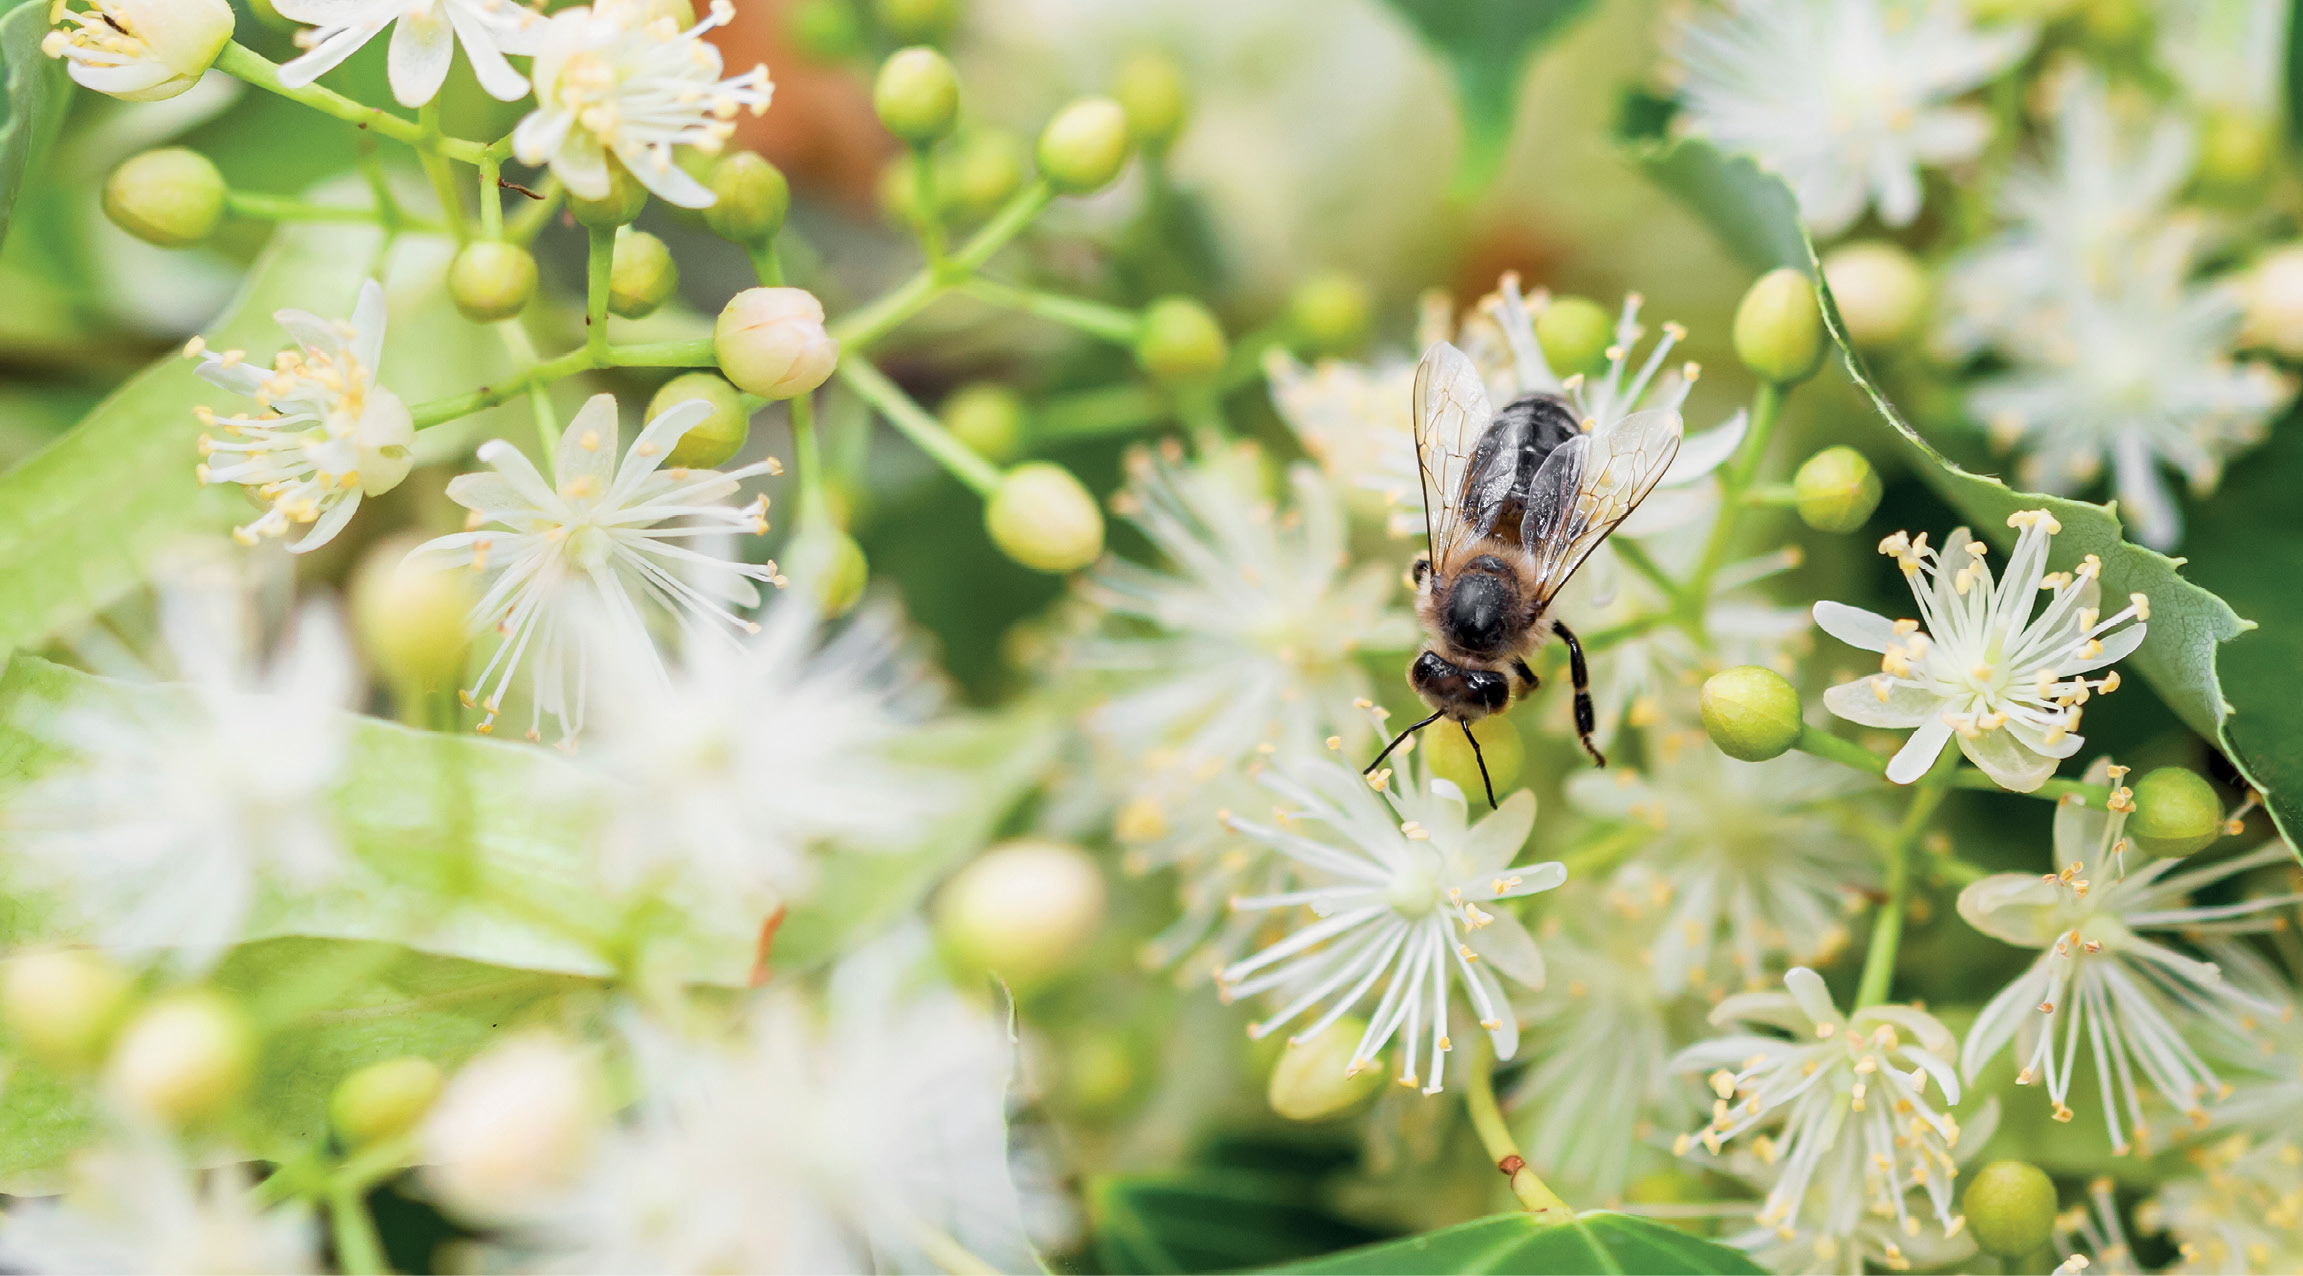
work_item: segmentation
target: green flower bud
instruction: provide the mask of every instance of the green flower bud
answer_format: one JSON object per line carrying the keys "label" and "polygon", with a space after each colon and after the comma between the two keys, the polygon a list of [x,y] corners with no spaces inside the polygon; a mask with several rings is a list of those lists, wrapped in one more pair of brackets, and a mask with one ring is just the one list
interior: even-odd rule
{"label": "green flower bud", "polygon": [[1113,82],[1113,97],[1124,110],[1134,142],[1148,150],[1164,150],[1178,135],[1186,119],[1189,103],[1181,68],[1165,53],[1142,49],[1130,55],[1119,67]]}
{"label": "green flower bud", "polygon": [[1971,1233],[1983,1252],[2005,1259],[2020,1259],[2048,1246],[2059,1199],[2051,1179],[2035,1165],[2020,1161],[1998,1161],[1985,1166],[1973,1176],[1965,1190],[1962,1206]]}
{"label": "green flower bud", "polygon": [[900,153],[891,157],[882,167],[875,185],[875,198],[881,214],[889,223],[901,227],[908,227],[921,220],[917,189],[917,176],[912,156]]}
{"label": "green flower bud", "polygon": [[185,247],[205,241],[217,230],[225,213],[227,186],[217,167],[203,154],[184,148],[165,148],[143,152],[120,165],[108,178],[103,191],[102,206],[111,222],[138,238],[165,248]]}
{"label": "green flower bud", "polygon": [[2226,192],[2243,192],[2253,187],[2266,173],[2278,139],[2274,125],[2258,114],[2226,108],[2210,108],[2202,122],[2197,163],[2198,175],[2205,185]]}
{"label": "green flower bud", "polygon": [[392,684],[419,689],[454,685],[463,671],[468,642],[466,618],[475,600],[468,573],[408,565],[406,559],[421,540],[412,536],[396,536],[379,541],[365,552],[351,580],[350,603],[355,633],[366,656]]}
{"label": "green flower bud", "polygon": [[55,949],[18,955],[0,966],[0,1018],[27,1053],[62,1071],[89,1068],[99,1060],[132,990],[128,976],[92,950]]}
{"label": "green flower bud", "polygon": [[2137,807],[2125,825],[2126,834],[2143,850],[2158,857],[2186,856],[2209,845],[2221,835],[2225,818],[2218,794],[2205,779],[2187,768],[2167,765],[2147,773],[2133,785],[2133,799]]}
{"label": "green flower bud", "polygon": [[1608,362],[1606,353],[1615,340],[1615,318],[1596,302],[1579,296],[1557,296],[1535,318],[1536,335],[1548,364],[1562,377],[1578,373],[1593,377],[1605,369]]}
{"label": "green flower bud", "polygon": [[605,229],[625,226],[636,220],[647,203],[649,192],[612,152],[605,159],[609,183],[609,192],[599,200],[588,199],[570,192],[567,197],[567,206],[577,221],[588,228]]}
{"label": "green flower bud", "polygon": [[1863,453],[1841,444],[1823,450],[1804,463],[1796,473],[1793,486],[1798,514],[1803,521],[1817,530],[1834,533],[1852,532],[1860,528],[1881,501],[1881,480]]}
{"label": "green flower bud", "polygon": [[1022,138],[1007,130],[978,127],[962,134],[939,170],[939,192],[948,211],[966,221],[979,221],[991,215],[1019,189],[1026,177],[1027,156]]}
{"label": "green flower bud", "polygon": [[1838,246],[1823,259],[1822,267],[1850,341],[1865,348],[1889,348],[1903,345],[1919,334],[1929,306],[1930,285],[1925,271],[1907,250],[1889,241],[1865,241]]}
{"label": "green flower bud", "polygon": [[105,1082],[114,1096],[127,1107],[169,1125],[186,1125],[215,1113],[239,1098],[253,1075],[255,1038],[243,1012],[235,1003],[212,991],[197,990],[173,994],[147,1006],[126,1025],[108,1063]]}
{"label": "green flower bud", "polygon": [[869,580],[869,562],[861,546],[845,531],[827,524],[809,533],[809,542],[794,555],[801,579],[825,616],[838,617],[853,609],[861,599]]}
{"label": "green flower bud", "polygon": [[986,529],[997,546],[1015,562],[1042,572],[1063,573],[1087,566],[1102,554],[1104,526],[1100,509],[1085,487],[1065,468],[1048,462],[1030,462],[1008,470],[986,507]]}
{"label": "green flower bud", "polygon": [[1057,192],[1083,195],[1101,189],[1117,178],[1129,155],[1130,131],[1126,113],[1118,103],[1106,98],[1077,99],[1060,110],[1042,132],[1037,149],[1037,161],[1042,174]]}
{"label": "green flower bud", "polygon": [[1799,694],[1781,674],[1761,666],[1747,665],[1726,669],[1706,680],[1700,696],[1700,716],[1707,735],[1724,754],[1741,761],[1758,762],[1774,758],[1788,751],[1803,732]]}
{"label": "green flower bud", "polygon": [[788,180],[778,167],[752,151],[734,151],[723,156],[712,169],[709,184],[716,201],[702,211],[707,226],[718,236],[740,244],[757,245],[778,234],[789,212],[790,192]]}
{"label": "green flower bud", "polygon": [[1074,1108],[1090,1116],[1112,1113],[1122,1108],[1136,1093],[1141,1073],[1136,1051],[1126,1037],[1112,1030],[1091,1028],[1069,1034],[1070,1040],[1064,1052],[1061,1086],[1062,1097]]}
{"label": "green flower bud", "polygon": [[851,0],[799,0],[788,9],[787,31],[795,47],[810,60],[822,63],[837,62],[862,55],[867,43],[864,26]]}
{"label": "green flower bud", "polygon": [[1323,270],[1305,277],[1296,287],[1289,300],[1289,318],[1309,354],[1349,354],[1362,347],[1369,335],[1373,305],[1368,286],[1359,276],[1340,270]]}
{"label": "green flower bud", "polygon": [[1508,793],[1522,772],[1526,754],[1524,739],[1513,724],[1502,716],[1490,716],[1471,725],[1472,734],[1480,746],[1477,757],[1457,724],[1443,720],[1419,735],[1418,746],[1427,749],[1426,763],[1432,774],[1455,783],[1475,809],[1484,806],[1486,789],[1482,782],[1479,762],[1484,757],[1488,776],[1499,799]]}
{"label": "green flower bud", "polygon": [[746,411],[740,393],[722,377],[708,372],[687,372],[665,383],[651,398],[645,415],[650,422],[678,404],[698,400],[711,404],[713,413],[682,436],[665,462],[670,466],[700,469],[715,469],[736,455],[748,439],[750,414]]}
{"label": "green flower bud", "polygon": [[1168,383],[1200,381],[1223,369],[1228,353],[1228,344],[1219,322],[1204,306],[1189,297],[1171,296],[1155,300],[1144,312],[1134,347],[1137,363],[1156,380]]}
{"label": "green flower bud", "polygon": [[1293,1121],[1310,1122],[1340,1116],[1360,1106],[1384,1085],[1386,1074],[1381,1064],[1370,1060],[1354,1071],[1353,1052],[1368,1025],[1356,1016],[1344,1016],[1307,1041],[1291,1040],[1273,1068],[1266,1094],[1274,1113]]}
{"label": "green flower bud", "polygon": [[740,292],[727,303],[714,328],[715,351],[723,374],[740,389],[770,400],[788,399],[811,392],[827,380],[838,360],[838,344],[825,330],[823,309],[816,298],[806,290],[788,287],[762,287]]}
{"label": "green flower bud", "polygon": [[405,1056],[367,1065],[339,1081],[329,1100],[330,1124],[346,1146],[357,1147],[412,1132],[423,1119],[443,1089],[444,1076],[438,1065],[423,1057]]}
{"label": "green flower bud", "polygon": [[951,28],[957,17],[956,0],[874,0],[874,15],[881,29],[894,39],[900,41],[924,41],[942,35]]}
{"label": "green flower bud", "polygon": [[2249,272],[2244,283],[2245,319],[2245,338],[2248,343],[2263,346],[2287,358],[2303,358],[2303,244],[2288,244],[2264,254]]}
{"label": "green flower bud", "polygon": [[620,317],[638,319],[654,312],[677,291],[679,270],[667,246],[656,236],[624,226],[616,232],[610,272],[609,310]]}
{"label": "green flower bud", "polygon": [[875,83],[873,98],[876,113],[892,134],[916,145],[931,143],[948,134],[956,122],[959,103],[959,88],[955,70],[942,53],[925,45],[900,49],[883,63]]}
{"label": "green flower bud", "polygon": [[1069,968],[1094,940],[1106,917],[1106,887],[1094,859],[1079,848],[1058,842],[1025,839],[994,846],[965,867],[943,887],[936,909],[937,932],[946,952],[967,968],[988,971],[1014,984],[1031,987]]}
{"label": "green flower bud", "polygon": [[980,455],[999,463],[1016,456],[1023,442],[1024,410],[1020,397],[1004,384],[981,380],[962,387],[945,400],[941,414],[944,426]]}
{"label": "green flower bud", "polygon": [[538,279],[537,264],[532,254],[522,246],[504,241],[474,240],[466,244],[452,260],[448,275],[449,294],[461,313],[476,323],[496,322],[516,317],[536,294]]}
{"label": "green flower bud", "polygon": [[1805,274],[1787,267],[1768,272],[1753,284],[1740,303],[1733,323],[1733,343],[1740,360],[1756,375],[1779,384],[1792,384],[1812,374],[1821,359],[1823,332],[1815,286]]}

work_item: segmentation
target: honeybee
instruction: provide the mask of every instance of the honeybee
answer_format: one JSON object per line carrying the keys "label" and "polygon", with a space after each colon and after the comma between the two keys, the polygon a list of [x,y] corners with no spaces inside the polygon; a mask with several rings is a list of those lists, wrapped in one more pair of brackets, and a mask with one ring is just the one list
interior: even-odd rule
{"label": "honeybee", "polygon": [[1568,400],[1547,392],[1526,395],[1493,412],[1478,368],[1461,350],[1443,340],[1429,347],[1419,363],[1414,384],[1414,423],[1428,543],[1409,568],[1427,641],[1408,667],[1407,680],[1433,713],[1401,731],[1365,770],[1370,774],[1409,736],[1444,717],[1457,723],[1472,746],[1492,808],[1496,797],[1470,723],[1501,712],[1539,685],[1526,657],[1554,634],[1568,647],[1577,735],[1598,766],[1606,761],[1591,739],[1595,718],[1584,651],[1574,632],[1546,611],[1572,574],[1663,478],[1681,443],[1681,422],[1674,410],[1642,410],[1602,425],[1579,419]]}

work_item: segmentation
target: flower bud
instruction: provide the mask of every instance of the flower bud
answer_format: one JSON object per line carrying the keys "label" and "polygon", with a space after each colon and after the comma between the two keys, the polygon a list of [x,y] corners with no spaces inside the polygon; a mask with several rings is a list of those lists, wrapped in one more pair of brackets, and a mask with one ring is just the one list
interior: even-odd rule
{"label": "flower bud", "polygon": [[861,55],[865,50],[867,42],[863,24],[850,0],[798,0],[788,10],[787,29],[795,48],[809,60],[821,63],[836,63]]}
{"label": "flower bud", "polygon": [[1289,300],[1289,318],[1308,354],[1349,354],[1360,348],[1368,339],[1373,303],[1366,283],[1356,275],[1340,270],[1323,270],[1305,277],[1296,287]]}
{"label": "flower bud", "polygon": [[2303,244],[2289,244],[2264,254],[2249,273],[2245,286],[2245,339],[2289,358],[2303,358]]}
{"label": "flower bud", "polygon": [[1384,1068],[1372,1062],[1352,1072],[1353,1053],[1368,1025],[1355,1016],[1344,1016],[1307,1041],[1291,1040],[1273,1068],[1267,1091],[1270,1106],[1281,1117],[1306,1123],[1342,1115],[1362,1104],[1382,1086],[1386,1075]]}
{"label": "flower bud", "polygon": [[1600,305],[1584,297],[1568,295],[1555,297],[1535,318],[1536,335],[1546,361],[1560,377],[1576,374],[1595,375],[1607,366],[1607,351],[1614,340],[1615,319]]}
{"label": "flower bud", "polygon": [[947,211],[966,221],[986,219],[1013,195],[1025,179],[1027,158],[1022,140],[1010,131],[993,128],[975,128],[963,133],[939,170],[939,192]]}
{"label": "flower bud", "polygon": [[932,143],[949,133],[957,119],[960,90],[953,67],[943,54],[925,45],[899,49],[884,62],[875,82],[873,98],[877,115],[892,134],[917,146]]}
{"label": "flower bud", "polygon": [[217,230],[225,213],[227,186],[217,167],[205,156],[185,148],[166,148],[142,152],[120,165],[106,180],[101,204],[111,222],[138,238],[162,247],[177,248],[204,242]]}
{"label": "flower bud", "polygon": [[245,1089],[252,1076],[256,1042],[244,1014],[236,1004],[211,991],[197,990],[172,994],[146,1007],[124,1027],[107,1067],[106,1080],[109,1091],[128,1108],[168,1125],[186,1125],[212,1114],[233,1102]]}
{"label": "flower bud", "polygon": [[2225,192],[2243,192],[2253,187],[2268,169],[2278,136],[2269,120],[2257,113],[2224,107],[2208,108],[2200,132],[2197,172],[2204,185]]}
{"label": "flower bud", "polygon": [[1445,719],[1419,735],[1418,746],[1427,749],[1426,763],[1432,774],[1455,783],[1475,809],[1485,806],[1486,787],[1481,779],[1480,762],[1485,760],[1486,772],[1499,798],[1509,791],[1521,773],[1525,758],[1525,741],[1514,725],[1503,716],[1491,716],[1472,724],[1471,731],[1479,746],[1477,756],[1458,725]]}
{"label": "flower bud", "polygon": [[1156,380],[1171,383],[1203,380],[1221,370],[1229,353],[1226,338],[1216,318],[1200,303],[1188,297],[1172,296],[1156,299],[1143,313],[1135,344],[1136,362]]}
{"label": "flower bud", "polygon": [[1106,98],[1079,98],[1061,109],[1044,129],[1037,146],[1037,161],[1042,174],[1057,192],[1069,194],[1087,194],[1105,187],[1117,177],[1129,154],[1130,132],[1126,113],[1118,103]]}
{"label": "flower bud", "polygon": [[1015,562],[1042,572],[1059,573],[1075,570],[1094,562],[1103,550],[1104,522],[1095,500],[1070,472],[1050,462],[1030,462],[1008,470],[986,507],[986,529],[997,546]]}
{"label": "flower bud", "polygon": [[882,30],[898,41],[920,41],[934,38],[947,32],[956,20],[957,8],[955,0],[874,0],[874,16]]}
{"label": "flower bud", "polygon": [[1803,730],[1799,694],[1781,674],[1761,666],[1747,665],[1726,669],[1706,680],[1699,699],[1702,724],[1713,743],[1729,757],[1748,762],[1766,761],[1789,751]]}
{"label": "flower bud", "polygon": [[1733,344],[1740,360],[1755,374],[1777,384],[1796,383],[1813,373],[1821,359],[1823,332],[1815,286],[1807,276],[1787,266],[1767,273],[1753,284],[1740,303],[1733,324]]}
{"label": "flower bud", "polygon": [[838,617],[853,609],[861,599],[869,580],[869,562],[861,546],[845,531],[827,524],[809,532],[808,542],[793,555],[798,574],[825,616]]}
{"label": "flower bud", "polygon": [[1986,1165],[1973,1176],[1965,1190],[1962,1207],[1972,1235],[1983,1252],[2008,1260],[2019,1260],[2049,1245],[2058,1201],[2053,1181],[2035,1165],[2021,1161],[2000,1161]]}
{"label": "flower bud", "polygon": [[[49,57],[66,58],[69,76],[84,87],[128,101],[154,101],[172,98],[190,89],[214,62],[234,35],[235,19],[228,0],[94,0],[80,23],[55,27],[44,36],[40,47]],[[55,0],[53,20],[66,8],[61,0]]]}
{"label": "flower bud", "polygon": [[1890,241],[1864,241],[1840,246],[1823,258],[1822,267],[1850,341],[1859,346],[1876,349],[1900,346],[1918,334],[1928,309],[1930,288],[1926,273],[1908,251]]}
{"label": "flower bud", "polygon": [[2133,799],[2137,807],[2125,825],[2126,834],[2145,852],[2162,857],[2181,857],[2200,850],[2220,836],[2225,818],[2219,796],[2205,778],[2183,767],[2167,766],[2148,772],[2133,785]]}
{"label": "flower bud", "polygon": [[1023,444],[1024,410],[1020,397],[1005,384],[981,380],[961,387],[944,402],[940,416],[947,430],[979,454],[998,463],[1014,458]]}
{"label": "flower bud", "polygon": [[1021,838],[991,848],[956,874],[942,889],[936,913],[938,935],[949,955],[968,968],[986,970],[1016,985],[1033,986],[1069,968],[1091,944],[1106,919],[1106,887],[1094,859],[1074,845]]}
{"label": "flower bud", "polygon": [[353,1148],[409,1133],[417,1127],[440,1094],[445,1080],[439,1066],[422,1057],[405,1056],[370,1064],[342,1079],[329,1097],[330,1124],[344,1144]]}
{"label": "flower bud", "polygon": [[577,222],[589,228],[606,229],[624,226],[634,222],[646,205],[650,193],[612,152],[605,159],[608,183],[608,192],[599,199],[588,199],[570,191],[567,195],[567,206]]}
{"label": "flower bud", "polygon": [[689,372],[673,378],[658,390],[647,406],[646,419],[652,421],[676,405],[690,401],[702,401],[712,406],[712,414],[683,434],[666,461],[669,466],[699,469],[715,469],[736,455],[748,439],[750,419],[739,392],[722,377],[708,372]]}
{"label": "flower bud", "polygon": [[350,583],[350,604],[355,633],[366,656],[391,683],[418,688],[454,685],[462,673],[468,644],[467,615],[476,600],[467,573],[438,571],[407,564],[408,555],[421,542],[411,535],[385,539],[367,550]]}
{"label": "flower bud", "polygon": [[715,196],[714,203],[702,210],[706,225],[718,236],[743,245],[762,244],[781,230],[790,208],[789,182],[779,168],[752,151],[734,151],[723,156],[714,166],[708,183]]}
{"label": "flower bud", "polygon": [[573,1047],[552,1036],[537,1034],[502,1041],[465,1065],[445,1086],[421,1126],[426,1183],[441,1204],[460,1218],[483,1225],[518,1219],[559,1193],[582,1169],[599,1126],[599,1087],[590,1062]]}
{"label": "flower bud", "polygon": [[1121,63],[1113,82],[1113,96],[1125,113],[1133,141],[1150,151],[1162,151],[1175,139],[1185,122],[1189,103],[1182,72],[1173,58],[1154,50],[1138,50]]}
{"label": "flower bud", "polygon": [[26,1052],[58,1070],[80,1070],[97,1063],[128,999],[131,984],[127,976],[98,953],[79,949],[53,949],[14,956],[0,967],[0,1018]]}
{"label": "flower bud", "polygon": [[822,305],[809,291],[790,287],[762,287],[742,291],[729,301],[719,317],[714,332],[715,351],[723,374],[741,390],[772,400],[788,399],[813,391],[829,377],[838,359],[838,343],[826,333]]}
{"label": "flower bud", "polygon": [[899,227],[910,227],[921,221],[921,208],[918,197],[918,184],[913,157],[907,153],[899,153],[890,157],[882,166],[875,184],[875,198],[879,211],[889,224]]}
{"label": "flower bud", "polygon": [[1107,1114],[1120,1110],[1137,1091],[1141,1073],[1136,1050],[1123,1034],[1107,1029],[1089,1028],[1069,1033],[1063,1059],[1061,1094],[1069,1105],[1087,1115]]}
{"label": "flower bud", "polygon": [[667,246],[657,236],[627,227],[618,228],[612,254],[609,295],[609,310],[620,317],[638,319],[654,312],[677,291],[679,270]]}
{"label": "flower bud", "polygon": [[504,241],[473,240],[460,249],[451,263],[448,275],[449,294],[461,313],[476,323],[496,322],[516,317],[535,295],[538,281],[537,263],[526,247]]}
{"label": "flower bud", "polygon": [[1797,470],[1793,483],[1797,512],[1804,522],[1817,530],[1834,533],[1852,532],[1860,528],[1879,504],[1882,492],[1880,477],[1864,455],[1845,445],[1835,445],[1814,455]]}

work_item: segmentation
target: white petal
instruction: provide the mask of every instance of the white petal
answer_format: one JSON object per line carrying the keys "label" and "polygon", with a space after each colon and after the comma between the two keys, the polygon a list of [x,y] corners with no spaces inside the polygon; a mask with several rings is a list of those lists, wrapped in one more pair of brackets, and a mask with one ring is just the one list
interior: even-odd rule
{"label": "white petal", "polygon": [[1922,722],[1890,762],[1886,770],[1886,778],[1895,784],[1909,784],[1920,778],[1937,760],[1954,731],[1938,714]]}
{"label": "white petal", "polygon": [[1544,986],[1545,970],[1543,959],[1532,937],[1521,923],[1510,914],[1497,912],[1486,925],[1465,934],[1464,942],[1494,969],[1531,989],[1539,990]]}
{"label": "white petal", "polygon": [[1812,613],[1816,624],[1826,633],[1853,647],[1876,653],[1885,653],[1890,647],[1900,645],[1901,636],[1896,633],[1893,621],[1881,615],[1834,601],[1826,600],[1815,603]]}

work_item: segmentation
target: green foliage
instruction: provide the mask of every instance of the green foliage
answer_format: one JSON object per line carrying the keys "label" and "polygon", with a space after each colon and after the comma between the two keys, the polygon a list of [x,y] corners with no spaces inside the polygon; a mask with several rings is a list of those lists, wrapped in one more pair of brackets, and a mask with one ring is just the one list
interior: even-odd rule
{"label": "green foliage", "polygon": [[15,199],[29,178],[36,158],[51,139],[68,102],[70,83],[62,61],[46,56],[40,45],[49,28],[48,4],[40,0],[0,0],[0,103],[0,242],[5,240]]}
{"label": "green foliage", "polygon": [[1439,1273],[1489,1273],[1543,1276],[1566,1273],[1759,1273],[1765,1271],[1741,1252],[1653,1221],[1608,1211],[1592,1211],[1564,1224],[1544,1225],[1525,1213],[1496,1215],[1409,1238],[1377,1244],[1285,1267],[1284,1272],[1329,1274],[1418,1272]]}
{"label": "green foliage", "polygon": [[1591,0],[1390,0],[1390,5],[1449,67],[1456,84],[1464,140],[1451,193],[1465,199],[1483,190],[1499,171],[1511,136],[1522,74],[1530,58],[1592,8]]}
{"label": "green foliage", "polygon": [[1094,1180],[1086,1191],[1097,1263],[1105,1271],[1115,1273],[1193,1273],[1266,1267],[1378,1241],[1382,1234],[1334,1215],[1319,1202],[1319,1181],[1349,1158],[1328,1148],[1289,1142],[1222,1141],[1206,1150],[1194,1165],[1175,1171],[1114,1175]]}

